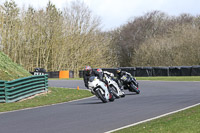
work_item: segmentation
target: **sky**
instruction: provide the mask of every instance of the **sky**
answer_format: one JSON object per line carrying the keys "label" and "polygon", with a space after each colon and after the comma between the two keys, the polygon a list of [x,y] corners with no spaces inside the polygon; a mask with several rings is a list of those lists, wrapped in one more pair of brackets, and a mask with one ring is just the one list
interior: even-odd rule
{"label": "sky", "polygon": [[[135,17],[141,16],[148,12],[154,11],[156,10],[164,12],[168,14],[169,15],[175,16],[179,15],[183,13],[188,13],[194,15],[200,15],[200,0],[81,0],[79,1],[84,1],[84,3],[88,6],[90,10],[92,10],[93,14],[100,17],[102,21],[103,30],[111,30],[116,28],[127,23],[129,20],[134,18]],[[20,8],[24,6],[27,7],[30,5],[38,9],[46,7],[47,4],[49,0],[14,0]],[[52,3],[56,5],[56,7],[61,9],[61,10],[66,6],[64,5],[74,0],[51,0]],[[0,4],[2,4],[7,0],[0,0]]]}

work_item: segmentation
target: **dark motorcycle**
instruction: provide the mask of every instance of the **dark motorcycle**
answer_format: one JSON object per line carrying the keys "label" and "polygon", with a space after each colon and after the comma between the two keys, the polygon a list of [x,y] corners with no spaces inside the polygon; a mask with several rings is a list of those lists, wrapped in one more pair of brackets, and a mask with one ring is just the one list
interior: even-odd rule
{"label": "dark motorcycle", "polygon": [[127,75],[123,75],[121,78],[121,83],[124,87],[124,89],[127,89],[131,92],[136,92],[138,95],[140,92],[140,90],[138,88],[139,86],[137,81],[131,76]]}

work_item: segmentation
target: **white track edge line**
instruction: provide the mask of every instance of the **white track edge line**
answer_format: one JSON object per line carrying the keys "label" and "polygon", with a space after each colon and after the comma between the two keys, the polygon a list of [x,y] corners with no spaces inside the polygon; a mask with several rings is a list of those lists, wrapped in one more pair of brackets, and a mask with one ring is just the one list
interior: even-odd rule
{"label": "white track edge line", "polygon": [[112,133],[112,132],[120,130],[126,128],[137,125],[143,123],[148,122],[152,120],[153,120],[166,116],[173,114],[178,112],[183,111],[190,108],[200,105],[200,103],[199,103],[186,107],[185,108],[174,111],[161,115],[148,119],[134,123],[129,125],[125,126],[112,130],[105,132],[103,133]]}

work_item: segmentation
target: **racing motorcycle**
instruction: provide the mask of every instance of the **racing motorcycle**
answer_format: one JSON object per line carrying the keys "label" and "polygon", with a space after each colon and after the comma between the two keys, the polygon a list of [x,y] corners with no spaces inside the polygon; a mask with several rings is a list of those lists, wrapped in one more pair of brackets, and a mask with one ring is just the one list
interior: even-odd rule
{"label": "racing motorcycle", "polygon": [[96,77],[95,76],[91,76],[89,79],[88,85],[90,90],[91,90],[91,93],[95,95],[104,103],[109,102],[107,101],[112,101],[110,102],[114,101],[114,97],[111,91],[109,90],[108,89],[105,83],[101,81]]}
{"label": "racing motorcycle", "polygon": [[136,92],[136,94],[139,94],[140,92],[141,91],[137,88],[139,87],[137,81],[131,76],[127,75],[123,75],[121,78],[121,84],[124,85],[124,89],[127,89],[131,92]]}
{"label": "racing motorcycle", "polygon": [[112,77],[105,74],[104,75],[105,79],[108,83],[110,89],[115,97],[116,98],[125,97],[125,95],[123,91],[121,91],[118,85],[112,78]]}

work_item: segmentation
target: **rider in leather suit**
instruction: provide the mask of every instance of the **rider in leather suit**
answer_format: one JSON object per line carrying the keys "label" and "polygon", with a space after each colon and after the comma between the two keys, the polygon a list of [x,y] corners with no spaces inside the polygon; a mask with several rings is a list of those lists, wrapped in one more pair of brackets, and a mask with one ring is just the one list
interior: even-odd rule
{"label": "rider in leather suit", "polygon": [[133,77],[133,78],[135,82],[134,83],[138,88],[138,83],[137,83],[135,78],[129,73],[125,71],[120,70],[122,69],[118,69],[116,70],[117,76],[117,82],[118,84],[121,88],[122,90],[124,87],[125,86],[121,85],[120,80],[121,82],[121,77],[124,75],[129,75],[127,76]]}
{"label": "rider in leather suit", "polygon": [[83,79],[84,79],[85,87],[88,88],[88,82],[90,77],[93,76],[97,76],[98,79],[102,81],[103,81],[103,74],[99,72],[98,71],[93,69],[89,66],[86,66],[84,70],[84,74]]}

